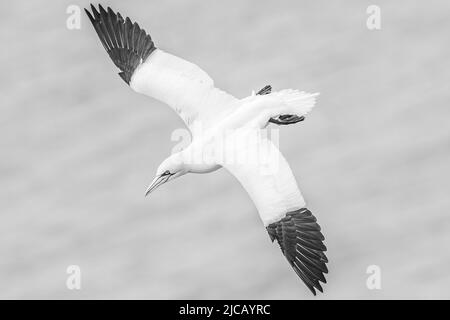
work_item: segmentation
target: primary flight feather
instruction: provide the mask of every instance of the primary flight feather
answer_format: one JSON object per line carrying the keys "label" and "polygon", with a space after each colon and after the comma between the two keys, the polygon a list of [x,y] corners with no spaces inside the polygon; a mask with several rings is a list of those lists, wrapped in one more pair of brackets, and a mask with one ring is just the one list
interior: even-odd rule
{"label": "primary flight feather", "polygon": [[193,135],[192,143],[182,151],[171,155],[158,166],[155,178],[146,191],[146,195],[161,185],[187,173],[208,173],[224,167],[235,176],[244,187],[252,199],[272,241],[277,241],[283,253],[296,273],[315,295],[316,289],[322,292],[321,282],[326,283],[323,273],[327,273],[324,238],[316,219],[307,208],[289,165],[278,149],[264,133],[268,124],[288,125],[304,120],[304,116],[314,107],[316,95],[289,89],[273,93],[271,86],[266,86],[257,93],[243,99],[239,99],[215,87],[212,79],[196,65],[166,52],[156,47],[150,35],[136,23],[109,8],[105,9],[100,5],[98,10],[91,4],[91,11],[85,10],[103,46],[116,66],[120,69],[119,75],[134,91],[150,96],[167,104],[179,115]]}

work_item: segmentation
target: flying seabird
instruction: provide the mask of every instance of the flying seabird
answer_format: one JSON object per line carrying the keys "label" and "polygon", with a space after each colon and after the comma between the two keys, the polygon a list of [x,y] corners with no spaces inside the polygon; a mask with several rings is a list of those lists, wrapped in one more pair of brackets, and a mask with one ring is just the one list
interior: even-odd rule
{"label": "flying seabird", "polygon": [[323,292],[320,282],[327,283],[323,274],[327,272],[324,237],[314,215],[307,208],[288,163],[278,149],[264,133],[268,124],[288,125],[304,120],[304,116],[314,107],[317,94],[311,94],[290,89],[273,92],[271,86],[266,86],[257,93],[243,99],[239,99],[215,87],[212,79],[196,65],[166,52],[156,47],[150,35],[136,23],[109,8],[105,10],[100,4],[98,10],[91,4],[91,11],[85,10],[97,33],[103,46],[116,66],[120,69],[119,75],[134,91],[150,96],[167,104],[177,112],[191,132],[193,138],[191,144],[183,150],[168,157],[157,169],[156,176],[146,191],[146,195],[161,185],[187,173],[208,173],[224,167],[238,179],[254,202],[259,214],[272,242],[276,240],[292,268],[315,296],[317,290]]}

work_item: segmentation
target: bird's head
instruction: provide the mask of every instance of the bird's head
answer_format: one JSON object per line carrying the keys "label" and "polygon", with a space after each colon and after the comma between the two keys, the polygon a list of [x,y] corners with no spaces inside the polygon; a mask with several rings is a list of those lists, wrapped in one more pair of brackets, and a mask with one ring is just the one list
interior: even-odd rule
{"label": "bird's head", "polygon": [[182,160],[181,153],[177,153],[172,155],[163,161],[157,169],[155,177],[147,189],[145,194],[146,196],[158,187],[167,182],[174,179],[179,177],[187,173],[188,171],[185,165]]}

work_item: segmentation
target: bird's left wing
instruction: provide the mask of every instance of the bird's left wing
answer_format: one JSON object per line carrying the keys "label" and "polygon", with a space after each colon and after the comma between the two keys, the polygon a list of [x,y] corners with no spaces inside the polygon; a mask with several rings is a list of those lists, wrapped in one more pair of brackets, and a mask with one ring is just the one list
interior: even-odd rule
{"label": "bird's left wing", "polygon": [[194,64],[156,48],[152,39],[136,22],[132,23],[128,16],[125,20],[119,13],[115,13],[111,8],[104,9],[100,4],[99,11],[91,4],[92,13],[85,9],[85,10],[110,58],[121,71],[119,75],[134,90],[157,99],[167,104],[176,111],[189,128],[192,129],[195,123],[201,124],[203,130],[218,119],[232,111],[238,104],[238,99],[214,86],[214,82],[207,73]]}
{"label": "bird's left wing", "polygon": [[255,205],[272,241],[277,240],[284,255],[297,274],[315,295],[315,288],[322,292],[322,288],[319,282],[326,282],[323,274],[328,272],[326,265],[328,261],[325,255],[326,248],[323,242],[324,238],[317,223],[315,218],[309,210],[305,208],[305,202],[299,190],[296,182],[288,163],[275,145],[263,135],[265,131],[249,130],[235,131],[227,137],[220,154],[220,164],[233,174],[245,188]]}

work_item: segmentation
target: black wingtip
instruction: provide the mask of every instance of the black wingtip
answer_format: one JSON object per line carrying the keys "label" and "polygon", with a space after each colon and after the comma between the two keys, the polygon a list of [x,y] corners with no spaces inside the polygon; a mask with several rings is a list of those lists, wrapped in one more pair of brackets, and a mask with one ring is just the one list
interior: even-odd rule
{"label": "black wingtip", "polygon": [[97,18],[101,15],[99,13],[93,4],[91,2],[90,6],[95,18]]}
{"label": "black wingtip", "polygon": [[89,9],[88,11],[85,7],[84,10],[85,12],[92,24],[94,24],[94,18],[89,11]]}
{"label": "black wingtip", "polygon": [[121,78],[129,85],[129,82],[130,84],[132,74],[124,72],[119,72],[121,73],[118,73]]}
{"label": "black wingtip", "polygon": [[276,222],[269,225],[267,230],[272,241],[276,239],[283,253],[294,270],[299,277],[313,294],[316,295],[316,290],[324,292],[320,282],[327,283],[324,274],[328,273],[328,268],[325,266],[328,261],[324,252],[328,249],[323,243],[324,238],[314,216],[307,208],[302,209],[287,213],[285,217]]}
{"label": "black wingtip", "polygon": [[106,12],[102,5],[100,4],[99,3],[99,8],[100,14],[106,14]]}
{"label": "black wingtip", "polygon": [[266,86],[262,88],[262,89],[257,92],[257,95],[263,95],[270,94],[272,90],[272,89],[271,85],[266,85]]}
{"label": "black wingtip", "polygon": [[129,85],[134,72],[139,65],[145,61],[156,48],[150,36],[136,23],[132,24],[128,17],[124,20],[120,13],[116,13],[109,7],[105,10],[103,6],[99,4],[98,9],[92,4],[90,4],[91,12],[85,8],[85,11],[88,17],[97,33],[102,44],[114,63],[120,70],[119,76]]}
{"label": "black wingtip", "polygon": [[92,23],[93,20],[93,16],[92,18],[90,11],[86,8],[84,8],[85,13],[86,13]]}

